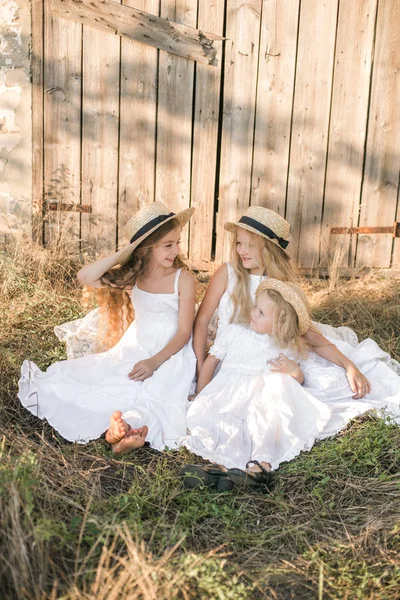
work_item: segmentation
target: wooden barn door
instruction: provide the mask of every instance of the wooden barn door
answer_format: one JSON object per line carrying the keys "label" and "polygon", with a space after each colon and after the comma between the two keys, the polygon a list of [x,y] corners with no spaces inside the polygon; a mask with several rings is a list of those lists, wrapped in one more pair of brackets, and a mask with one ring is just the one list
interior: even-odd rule
{"label": "wooden barn door", "polygon": [[[229,258],[229,236],[223,229],[224,222],[238,219],[250,204],[267,206],[285,216],[293,228],[289,251],[299,267],[307,271],[326,267],[334,255],[343,269],[351,270],[366,265],[381,267],[400,266],[400,241],[389,232],[400,218],[399,193],[400,149],[400,4],[383,0],[300,0],[213,0],[49,0],[32,2],[34,189],[37,239],[49,243],[64,236],[69,244],[107,253],[123,243],[123,225],[138,208],[157,199],[177,210],[193,205],[197,210],[184,233],[182,245],[194,268],[209,269],[211,260],[220,263]],[[128,40],[142,11],[149,14],[138,37]]]}

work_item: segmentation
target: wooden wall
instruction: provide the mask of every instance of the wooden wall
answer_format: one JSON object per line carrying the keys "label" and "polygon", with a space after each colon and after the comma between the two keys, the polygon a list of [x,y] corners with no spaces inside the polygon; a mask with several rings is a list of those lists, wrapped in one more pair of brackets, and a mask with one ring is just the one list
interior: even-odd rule
{"label": "wooden wall", "polygon": [[229,257],[228,237],[224,234],[223,223],[238,218],[250,204],[264,205],[283,214],[292,225],[291,254],[299,266],[308,269],[323,266],[339,247],[344,267],[398,267],[400,263],[400,239],[394,240],[390,234],[331,235],[330,227],[389,226],[400,217],[399,194],[400,147],[400,2],[389,0],[247,0],[124,0],[120,3],[225,37],[225,42],[216,41],[219,61],[215,68],[51,14],[41,0],[34,1],[33,6],[34,148],[34,185],[36,206],[41,199],[91,206],[92,213],[50,212],[41,235],[46,243],[63,229],[74,243],[82,243],[102,252],[113,250],[122,240],[123,226],[135,210],[147,203],[159,199],[176,211],[191,205],[197,210],[183,237],[183,247],[195,267],[208,268],[210,259],[220,263]]}

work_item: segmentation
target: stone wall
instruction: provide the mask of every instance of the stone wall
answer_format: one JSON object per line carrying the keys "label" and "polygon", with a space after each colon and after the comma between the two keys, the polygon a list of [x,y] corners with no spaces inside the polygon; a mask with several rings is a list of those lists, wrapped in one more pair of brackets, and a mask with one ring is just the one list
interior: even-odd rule
{"label": "stone wall", "polygon": [[29,232],[31,224],[32,151],[30,56],[30,39],[31,29],[30,2],[26,0],[0,0],[0,235],[10,232],[25,231]]}

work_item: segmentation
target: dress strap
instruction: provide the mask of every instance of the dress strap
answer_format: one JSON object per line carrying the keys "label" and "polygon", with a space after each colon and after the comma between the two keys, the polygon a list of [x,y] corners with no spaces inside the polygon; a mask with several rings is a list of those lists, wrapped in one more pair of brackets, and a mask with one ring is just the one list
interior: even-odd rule
{"label": "dress strap", "polygon": [[178,294],[178,283],[180,274],[182,270],[182,268],[181,268],[176,271],[176,272],[174,284],[174,293],[177,294]]}

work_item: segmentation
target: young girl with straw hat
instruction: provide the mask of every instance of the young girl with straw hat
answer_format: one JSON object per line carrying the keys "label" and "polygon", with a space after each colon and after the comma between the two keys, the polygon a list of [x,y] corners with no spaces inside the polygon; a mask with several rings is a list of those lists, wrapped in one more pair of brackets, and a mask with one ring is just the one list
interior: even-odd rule
{"label": "young girl with straw hat", "polygon": [[[224,228],[232,234],[231,249],[231,261],[222,265],[212,278],[195,319],[193,345],[197,358],[197,374],[199,375],[206,356],[206,346],[208,326],[218,307],[218,332],[222,333],[230,323],[247,323],[255,298],[255,291],[259,283],[269,277],[285,282],[297,282],[298,275],[286,250],[289,243],[290,226],[288,222],[274,211],[260,206],[250,206],[244,215],[235,223],[226,223]],[[336,337],[333,328],[316,324],[306,332],[306,340],[316,353],[345,369],[355,399],[363,397],[370,390],[368,381],[351,361],[341,353],[331,338]],[[330,339],[322,336],[325,329]]]}
{"label": "young girl with straw hat", "polygon": [[191,336],[195,305],[195,282],[179,255],[181,229],[189,220],[194,210],[190,208],[175,214],[158,201],[137,212],[127,224],[124,232],[130,243],[120,251],[85,266],[77,273],[80,284],[99,289],[101,310],[108,320],[103,335],[112,347],[107,351],[72,360],[57,362],[43,372],[31,361],[24,361],[19,387],[19,397],[24,406],[40,418],[45,418],[65,438],[71,441],[86,442],[99,437],[112,422],[105,436],[115,451],[121,453],[143,445],[146,438],[154,448],[176,447],[179,439],[186,431],[186,401],[195,370],[195,357],[191,342]]}
{"label": "young girl with straw hat", "polygon": [[[372,382],[372,392],[362,400],[354,400],[344,371],[312,352],[306,338],[311,322],[306,299],[298,285],[267,278],[256,289],[256,305],[251,311],[250,328],[235,324],[229,324],[217,338],[204,363],[198,379],[198,394],[188,409],[187,423],[190,434],[181,441],[191,451],[217,464],[207,466],[189,465],[181,469],[185,484],[190,488],[200,484],[216,486],[221,490],[229,489],[229,482],[256,487],[270,482],[270,470],[295,457],[303,450],[310,449],[315,440],[337,433],[350,419],[371,409],[387,409],[400,424],[400,377],[380,360],[383,353],[372,340],[367,340],[353,350],[353,359]],[[221,368],[213,379],[213,373],[221,360]],[[369,345],[367,353],[363,345]]]}

